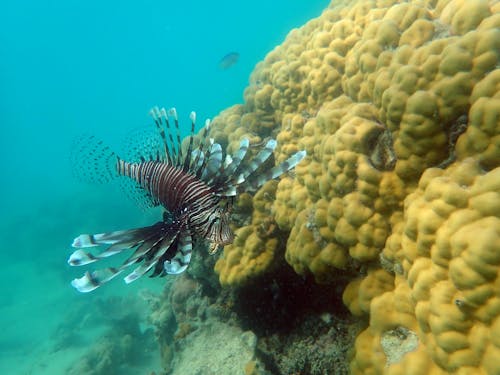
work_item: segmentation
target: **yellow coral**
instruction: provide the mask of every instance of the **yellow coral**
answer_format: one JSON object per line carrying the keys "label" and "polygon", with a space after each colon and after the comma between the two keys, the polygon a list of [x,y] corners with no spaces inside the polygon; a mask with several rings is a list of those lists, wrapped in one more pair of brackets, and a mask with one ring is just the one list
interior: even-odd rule
{"label": "yellow coral", "polygon": [[278,229],[277,225],[270,214],[270,208],[275,197],[275,192],[278,181],[269,181],[263,187],[255,196],[253,200],[254,215],[251,223],[236,230],[234,242],[224,248],[224,255],[216,262],[215,269],[220,275],[220,281],[222,285],[240,285],[268,270],[272,265],[279,248],[283,246],[276,237]]}
{"label": "yellow coral", "polygon": [[[466,159],[451,166],[446,170],[431,168],[423,174],[417,190],[406,198],[405,221],[398,226],[384,251],[402,264],[401,276],[396,277],[394,290],[374,298],[370,306],[370,326],[357,338],[355,359],[352,364],[353,373],[361,373],[373,368],[378,373],[399,374],[408,373],[408,367],[415,373],[478,373],[491,374],[500,372],[500,367],[496,359],[500,352],[500,343],[497,339],[500,316],[500,253],[500,167],[486,173],[476,159]],[[378,357],[366,352],[367,341],[374,345],[380,345],[381,335],[389,329],[392,321],[415,332],[420,343],[414,352],[406,354],[400,362],[383,368]],[[403,301],[406,307],[404,312],[389,305],[387,299]],[[406,289],[404,295],[399,292],[402,288]],[[406,322],[400,321],[405,316]],[[424,371],[417,366],[423,366]]]}
{"label": "yellow coral", "polygon": [[[371,312],[369,326],[357,337],[355,345],[355,356],[350,367],[351,373],[358,374],[371,373],[375,374],[408,375],[446,374],[445,372],[432,362],[426,349],[419,338],[419,328],[414,313],[414,307],[409,297],[410,291],[406,280],[401,276],[396,276],[394,281],[395,286],[394,290],[375,295],[370,304]],[[392,338],[393,345],[387,345],[386,341],[388,336]]]}
{"label": "yellow coral", "polygon": [[[469,114],[470,119],[466,132],[457,140],[457,156],[462,159],[471,156],[479,155],[481,164],[486,168],[489,169],[499,166],[500,162],[498,156],[500,152],[500,135],[498,131],[498,125],[500,121],[500,69],[495,69],[476,84],[472,92],[470,99],[472,103]],[[499,43],[496,50],[500,49],[500,41]],[[500,30],[497,36],[500,40]],[[500,16],[499,21],[498,27],[500,27]]]}
{"label": "yellow coral", "polygon": [[343,301],[344,303],[354,315],[362,315],[369,312],[371,302],[374,298],[383,294],[384,293],[393,289],[394,278],[392,274],[382,269],[371,269],[368,273],[366,277],[357,279],[351,282],[346,288],[343,295]]}
{"label": "yellow coral", "polygon": [[[500,104],[500,3],[493,0],[417,0],[413,2],[392,0],[335,1],[320,17],[291,32],[284,43],[269,53],[252,74],[243,105],[230,108],[214,120],[213,136],[233,151],[244,134],[255,144],[273,136],[279,141],[274,160],[282,161],[301,148],[307,150],[307,157],[271,190],[267,186],[254,197],[252,216],[243,228],[238,229],[235,243],[226,248],[216,267],[223,285],[239,285],[277,266],[282,255],[298,274],[311,274],[318,283],[335,282],[339,276],[352,278],[344,294],[344,302],[355,315],[369,315],[370,324],[357,339],[351,367],[352,373],[499,373],[500,369],[494,359],[499,354],[499,267],[499,230]],[[398,333],[411,350],[396,355],[388,352]],[[270,198],[259,209],[257,202],[265,190]]]}
{"label": "yellow coral", "polygon": [[486,371],[499,372],[500,367],[492,356],[500,354],[500,347],[493,335],[498,334],[493,329],[500,318],[500,293],[498,287],[500,280],[500,195],[500,167],[485,174],[475,159],[467,159],[453,165],[447,171],[432,169],[425,172],[420,181],[419,189],[407,197],[406,224],[403,231],[402,261],[411,291],[411,297],[415,305],[415,314],[422,333],[421,338],[428,349],[434,362],[448,371],[455,371],[461,368],[482,368]]}

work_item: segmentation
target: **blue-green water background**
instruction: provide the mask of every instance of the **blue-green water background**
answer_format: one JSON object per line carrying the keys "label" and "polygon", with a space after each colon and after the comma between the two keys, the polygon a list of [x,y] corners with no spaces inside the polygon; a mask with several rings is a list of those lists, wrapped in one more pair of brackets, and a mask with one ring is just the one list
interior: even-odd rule
{"label": "blue-green water background", "polygon": [[[55,345],[62,330],[75,328],[82,337],[88,326],[78,323],[90,317],[98,326],[103,302],[115,294],[136,297],[138,291],[145,288],[160,292],[165,279],[141,280],[127,287],[119,280],[92,294],[80,295],[70,287],[69,281],[84,271],[66,265],[72,239],[80,233],[123,229],[154,222],[156,213],[144,213],[132,203],[114,186],[84,186],[72,177],[69,157],[71,142],[80,133],[94,133],[114,147],[119,147],[131,130],[150,124],[147,113],[153,105],[176,106],[182,123],[187,124],[189,111],[196,110],[200,118],[213,117],[225,108],[243,101],[243,92],[253,67],[273,48],[282,42],[289,31],[321,13],[329,1],[277,0],[256,0],[251,2],[221,1],[210,2],[194,1],[179,2],[147,0],[142,2],[94,1],[22,1],[2,3],[0,14],[0,107],[2,178],[0,189],[0,241],[2,261],[0,307],[0,372],[4,374],[34,374],[55,373],[78,358],[92,342],[92,333],[79,341],[70,339]],[[232,50],[241,53],[239,62],[226,71],[218,68],[220,58]],[[144,372],[155,369],[152,363]],[[63,356],[66,362],[57,365]],[[57,355],[66,350],[68,355]]]}

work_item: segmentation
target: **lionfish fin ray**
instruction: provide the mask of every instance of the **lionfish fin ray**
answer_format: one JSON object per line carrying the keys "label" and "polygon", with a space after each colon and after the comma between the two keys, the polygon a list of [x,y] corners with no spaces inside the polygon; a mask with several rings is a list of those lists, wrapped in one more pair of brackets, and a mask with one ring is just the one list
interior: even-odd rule
{"label": "lionfish fin ray", "polygon": [[[175,106],[167,110],[165,108],[161,108],[160,113],[168,132],[169,139],[172,146],[173,151],[172,155],[173,159],[171,164],[177,166],[182,166],[183,155],[182,151],[180,135],[180,131],[177,112]],[[169,118],[172,118],[174,123],[176,140],[174,141],[172,130],[170,123]]]}
{"label": "lionfish fin ray", "polygon": [[175,232],[168,236],[164,237],[153,246],[155,252],[152,258],[146,260],[123,279],[128,284],[136,280],[141,277],[157,264],[157,263],[167,252],[176,239],[178,232]]}
{"label": "lionfish fin ray", "polygon": [[80,292],[85,293],[90,292],[96,289],[111,280],[118,275],[124,270],[120,268],[107,267],[107,268],[90,272],[88,271],[80,278],[75,278],[71,283],[72,286]]}
{"label": "lionfish fin ray", "polygon": [[185,271],[189,264],[191,259],[192,251],[192,239],[191,235],[187,232],[182,232],[179,237],[179,242],[177,251],[175,255],[170,259],[164,261],[163,266],[165,273],[170,274],[179,274]]}
{"label": "lionfish fin ray", "polygon": [[214,176],[220,171],[222,163],[222,149],[219,143],[214,143],[211,147],[209,156],[204,168],[203,172],[200,179],[209,183]]}
{"label": "lionfish fin ray", "polygon": [[[157,129],[151,129],[151,127],[139,127],[127,133],[126,137],[123,143],[122,147],[124,151],[123,158],[129,162],[136,162],[138,163],[152,160],[167,161],[167,155],[165,153],[166,146],[160,131]],[[154,117],[151,110],[150,115]]]}
{"label": "lionfish fin ray", "polygon": [[270,139],[266,144],[262,150],[260,150],[258,154],[252,159],[248,165],[246,165],[242,171],[243,176],[245,179],[257,170],[272,154],[277,144],[274,139]]}
{"label": "lionfish fin ray", "polygon": [[134,180],[125,176],[119,179],[121,189],[122,189],[129,199],[135,203],[138,207],[144,210],[155,207],[161,204],[160,203],[157,198],[153,196],[146,190],[142,187]]}
{"label": "lionfish fin ray", "polygon": [[144,258],[148,252],[150,252],[157,243],[161,240],[156,237],[152,237],[152,238],[145,239],[135,250],[124,263],[125,264],[132,264],[137,262]]}
{"label": "lionfish fin ray", "polygon": [[249,139],[245,138],[241,140],[240,145],[237,151],[232,155],[230,164],[226,167],[225,172],[225,176],[229,177],[235,173],[236,173],[246,155],[249,148]]}
{"label": "lionfish fin ray", "polygon": [[105,183],[117,177],[116,164],[118,157],[112,150],[99,139],[91,135],[83,135],[73,141],[70,157],[74,175],[78,180],[88,183]]}
{"label": "lionfish fin ray", "polygon": [[191,165],[190,170],[194,171],[195,173],[196,174],[203,164],[204,160],[204,152],[202,152],[199,148],[195,150],[193,150],[192,155],[192,159],[194,160]]}
{"label": "lionfish fin ray", "polygon": [[299,151],[280,164],[274,167],[269,170],[265,171],[258,175],[252,176],[248,179],[241,185],[237,188],[241,191],[249,188],[256,189],[261,187],[265,183],[270,180],[275,179],[287,172],[296,166],[306,155],[306,151]]}
{"label": "lionfish fin ray", "polygon": [[189,141],[188,148],[185,154],[182,169],[186,172],[190,171],[191,164],[191,160],[193,148],[194,133],[195,129],[196,119],[196,114],[193,110],[190,114],[191,125],[191,129],[189,137]]}
{"label": "lionfish fin ray", "polygon": [[210,119],[207,119],[199,142],[197,150],[195,150],[196,155],[192,162],[190,169],[200,179],[203,171],[204,160],[206,152],[206,149],[208,146],[207,138],[210,127]]}
{"label": "lionfish fin ray", "polygon": [[154,107],[150,110],[150,114],[154,121],[163,143],[163,152],[167,161],[171,164],[173,164],[173,160],[172,158],[174,145],[169,143],[166,137],[165,132],[165,128],[162,121],[162,113],[158,107]]}

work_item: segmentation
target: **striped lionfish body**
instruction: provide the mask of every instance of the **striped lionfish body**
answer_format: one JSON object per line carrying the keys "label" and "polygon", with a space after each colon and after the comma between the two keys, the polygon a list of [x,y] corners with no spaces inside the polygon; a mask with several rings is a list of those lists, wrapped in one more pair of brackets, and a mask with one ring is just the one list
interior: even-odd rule
{"label": "striped lionfish body", "polygon": [[[232,156],[226,155],[223,161],[222,147],[212,140],[206,141],[209,128],[208,119],[199,145],[194,148],[195,112],[191,113],[191,132],[187,149],[182,150],[177,115],[175,109],[169,110],[154,108],[151,113],[161,140],[147,151],[151,154],[148,161],[142,157],[136,162],[126,162],[92,136],[76,154],[98,175],[107,179],[121,176],[132,180],[144,194],[150,206],[162,206],[165,210],[164,219],[148,227],[97,234],[83,234],[74,239],[72,246],[76,249],[67,262],[73,266],[86,265],[129,249],[135,250],[119,267],[110,267],[86,273],[82,277],[73,280],[72,284],[79,292],[90,292],[117,276],[130,266],[137,263],[137,267],[124,278],[126,283],[130,283],[152,270],[150,276],[161,276],[181,273],[188,267],[191,257],[193,240],[203,239],[211,244],[211,251],[231,243],[234,237],[229,225],[232,204],[238,194],[249,189],[257,189],[269,180],[276,178],[292,168],[305,157],[305,151],[298,152],[279,165],[264,171],[259,171],[259,167],[270,158],[276,146],[276,140],[269,140],[253,159],[246,161],[249,142],[246,138],[241,141],[239,147]],[[108,245],[102,252],[94,254],[83,249]],[[170,122],[172,118],[177,132],[176,141],[172,135]]]}

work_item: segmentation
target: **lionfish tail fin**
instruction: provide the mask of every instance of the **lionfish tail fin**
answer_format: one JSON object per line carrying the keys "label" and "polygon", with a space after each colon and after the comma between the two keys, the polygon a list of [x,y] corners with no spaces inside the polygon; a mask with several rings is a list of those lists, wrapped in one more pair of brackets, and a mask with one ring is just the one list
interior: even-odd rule
{"label": "lionfish tail fin", "polygon": [[[114,278],[135,262],[140,265],[124,278],[125,282],[129,283],[136,280],[152,269],[154,269],[152,276],[162,275],[169,272],[172,267],[166,268],[167,261],[182,266],[176,268],[177,273],[183,272],[189,263],[191,255],[191,236],[162,221],[148,227],[92,235],[84,233],[73,240],[73,247],[77,249],[69,256],[68,263],[72,266],[81,266],[96,262],[129,249],[136,249],[119,267],[109,267],[85,273],[81,278],[76,278],[70,284],[80,292],[91,292]],[[104,250],[96,254],[85,251],[84,249],[97,247],[108,245]]]}
{"label": "lionfish tail fin", "polygon": [[84,182],[91,183],[103,183],[111,180],[118,176],[116,168],[116,163],[119,158],[114,152],[99,139],[91,135],[85,135],[76,139],[73,143],[71,151],[71,163],[75,177]]}

